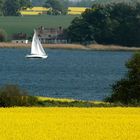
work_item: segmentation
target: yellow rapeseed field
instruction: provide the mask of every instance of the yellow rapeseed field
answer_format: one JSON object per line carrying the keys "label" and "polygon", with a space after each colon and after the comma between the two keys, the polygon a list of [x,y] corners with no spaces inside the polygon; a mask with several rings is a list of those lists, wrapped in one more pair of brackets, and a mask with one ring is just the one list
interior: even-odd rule
{"label": "yellow rapeseed field", "polygon": [[26,11],[40,11],[38,12],[43,11],[48,11],[49,9],[50,8],[40,7],[34,7],[30,8],[27,8]]}
{"label": "yellow rapeseed field", "polygon": [[49,100],[50,101],[56,101],[65,102],[69,102],[76,101],[74,99],[62,98],[56,98],[48,97],[36,96],[38,99],[38,100],[43,101]]}
{"label": "yellow rapeseed field", "polygon": [[40,107],[32,108],[21,108],[0,108],[0,140],[140,140],[140,108],[119,108],[121,107],[113,108],[56,108],[51,107],[49,108],[44,108]]}
{"label": "yellow rapeseed field", "polygon": [[68,7],[68,10],[73,11],[74,11],[77,12],[75,11],[80,12],[84,12],[86,9],[86,7]]}
{"label": "yellow rapeseed field", "polygon": [[[43,14],[43,12],[47,12],[49,9],[50,8],[38,7],[33,7],[31,8],[27,8],[26,10],[22,10],[20,11],[21,15],[34,15]],[[73,15],[80,14],[86,10],[86,7],[68,7],[68,14],[69,14]]]}
{"label": "yellow rapeseed field", "polygon": [[80,14],[86,10],[86,7],[68,7],[68,14],[75,15],[76,14]]}
{"label": "yellow rapeseed field", "polygon": [[20,11],[21,15],[38,15],[43,13],[44,12],[48,11],[49,9],[50,8],[38,7],[33,7],[31,8],[27,8],[26,10],[22,10]]}
{"label": "yellow rapeseed field", "polygon": [[30,11],[20,11],[21,15],[37,15],[42,14],[42,12]]}

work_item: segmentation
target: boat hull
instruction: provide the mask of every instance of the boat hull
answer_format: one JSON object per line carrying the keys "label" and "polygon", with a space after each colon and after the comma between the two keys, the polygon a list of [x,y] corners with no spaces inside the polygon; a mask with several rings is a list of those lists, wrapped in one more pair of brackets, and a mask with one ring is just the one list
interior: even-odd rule
{"label": "boat hull", "polygon": [[49,56],[45,55],[40,55],[33,54],[29,55],[26,55],[26,58],[38,58],[45,59]]}

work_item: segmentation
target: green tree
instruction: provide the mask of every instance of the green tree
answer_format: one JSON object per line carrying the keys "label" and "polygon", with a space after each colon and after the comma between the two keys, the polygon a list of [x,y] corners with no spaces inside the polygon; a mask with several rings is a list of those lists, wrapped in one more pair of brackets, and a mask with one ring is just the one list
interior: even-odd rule
{"label": "green tree", "polygon": [[94,28],[92,26],[91,27],[89,23],[85,21],[80,18],[76,17],[78,18],[75,18],[72,22],[71,26],[68,28],[67,33],[68,31],[68,36],[71,40],[72,42],[77,43],[88,44],[94,40],[94,36],[93,32]]}
{"label": "green tree", "polygon": [[128,71],[126,77],[118,81],[114,84],[112,86],[112,93],[113,91],[112,95],[106,98],[105,101],[110,102],[119,102],[126,105],[132,104],[134,105],[138,105],[136,104],[140,105],[140,53],[136,53],[126,64],[126,66],[128,69]]}
{"label": "green tree", "polygon": [[21,9],[26,9],[27,7],[31,7],[32,6],[30,0],[19,0],[20,8]]}
{"label": "green tree", "polygon": [[100,5],[96,4],[98,5],[94,5],[93,4],[92,9],[88,9],[82,14],[82,18],[87,22],[94,28],[93,33],[94,31],[94,37],[96,41],[96,42],[105,44],[108,43],[112,43],[112,27],[113,29],[112,25],[113,25],[111,20],[110,17],[110,10],[109,12],[110,8],[107,6]]}
{"label": "green tree", "polygon": [[7,40],[7,33],[4,31],[6,30],[0,29],[0,42],[8,41]]}
{"label": "green tree", "polygon": [[73,0],[69,1],[69,6],[72,7],[91,7],[93,4],[93,0],[80,0],[72,1]]}
{"label": "green tree", "polygon": [[0,16],[1,16],[3,12],[2,13],[2,8],[3,6],[4,0],[0,0]]}
{"label": "green tree", "polygon": [[94,40],[99,43],[107,43],[105,42],[111,43],[112,40],[109,39],[112,37],[112,29],[111,22],[110,15],[106,7],[99,5],[93,5],[95,6],[91,8],[93,9],[85,9],[87,10],[83,13],[82,14],[79,19],[81,20],[73,19],[76,21],[72,21],[72,22],[68,29],[70,35],[70,39],[79,42],[80,40],[84,41],[82,40],[93,42]]}
{"label": "green tree", "polygon": [[64,5],[63,3],[58,0],[47,0],[44,5],[44,7],[49,8],[51,8],[50,13],[50,14],[57,15],[61,14],[65,14],[67,10],[65,9],[67,9]]}
{"label": "green tree", "polygon": [[136,28],[137,28],[137,32],[139,32],[140,34],[139,30],[140,31],[138,27],[139,25],[138,21],[137,16],[139,16],[140,12],[136,12],[136,7],[133,5],[128,4],[124,3],[117,3],[119,4],[112,5],[112,9],[110,13],[111,17],[111,19],[116,20],[118,24],[119,25],[114,28],[114,42],[115,44],[119,44],[127,46],[131,46],[136,44],[136,43],[135,40],[136,42],[135,36],[137,39],[136,35],[137,36],[135,32],[136,32]]}
{"label": "green tree", "polygon": [[[81,40],[85,36],[89,36],[93,35],[96,42],[102,44],[115,44],[127,46],[140,46],[140,38],[139,40],[140,32],[140,3],[135,3],[132,5],[125,3],[117,3],[115,4],[100,5],[98,4],[93,5],[91,9],[88,9],[80,16],[80,20],[77,22],[72,22],[71,24],[68,28],[69,33],[67,34],[73,34],[73,36],[71,35],[69,36],[72,41],[77,39],[77,41]],[[84,28],[86,28],[83,30],[88,30],[85,32],[78,32],[76,33],[75,31],[79,30],[79,31],[84,29],[80,26],[84,24],[82,23],[86,23]],[[78,33],[80,38],[77,38]],[[89,28],[93,30],[90,30],[89,32]]]}
{"label": "green tree", "polygon": [[40,6],[44,5],[45,1],[46,0],[32,0],[32,5],[35,6]]}
{"label": "green tree", "polygon": [[15,16],[19,15],[19,13],[20,5],[18,0],[12,0],[8,1],[10,0],[5,0],[3,7],[3,12],[4,16]]}
{"label": "green tree", "polygon": [[30,7],[30,1],[28,0],[12,0],[8,1],[10,0],[5,0],[3,6],[2,10],[3,8],[3,15],[6,16],[16,16],[20,15],[20,12],[19,11],[23,8]]}

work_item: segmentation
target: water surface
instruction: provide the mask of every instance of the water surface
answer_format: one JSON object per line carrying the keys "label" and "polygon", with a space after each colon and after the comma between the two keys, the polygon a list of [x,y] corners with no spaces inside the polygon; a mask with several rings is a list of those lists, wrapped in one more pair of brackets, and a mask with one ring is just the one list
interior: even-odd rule
{"label": "water surface", "polygon": [[5,48],[0,50],[0,85],[11,84],[16,84],[20,85],[20,87],[25,89],[29,91],[33,95],[66,98],[71,98],[85,100],[100,100],[111,93],[111,85],[117,80],[118,80],[125,75],[126,69],[124,65],[127,60],[132,56],[132,52],[125,52],[117,51],[119,52],[105,51],[90,51],[74,50],[52,49],[45,49],[48,53],[49,57],[43,60],[41,59],[28,59],[24,57],[31,50],[27,49],[13,49]]}

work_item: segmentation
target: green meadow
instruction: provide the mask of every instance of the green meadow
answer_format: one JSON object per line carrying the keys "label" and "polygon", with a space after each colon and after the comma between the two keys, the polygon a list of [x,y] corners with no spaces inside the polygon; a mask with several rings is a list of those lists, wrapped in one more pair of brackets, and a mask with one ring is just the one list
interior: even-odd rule
{"label": "green meadow", "polygon": [[28,16],[12,17],[0,17],[0,28],[3,28],[7,33],[9,35],[16,33],[21,32],[25,33],[30,34],[32,33],[34,28],[41,26],[48,27],[56,27],[63,26],[61,27],[65,28],[69,26],[71,22],[76,16],[69,15],[55,16],[44,15],[41,15],[37,16]]}

